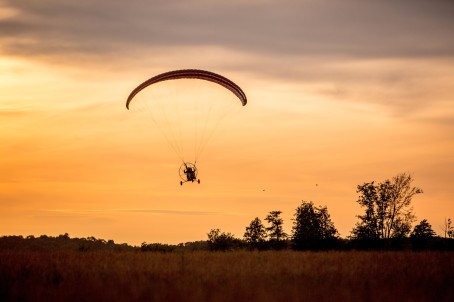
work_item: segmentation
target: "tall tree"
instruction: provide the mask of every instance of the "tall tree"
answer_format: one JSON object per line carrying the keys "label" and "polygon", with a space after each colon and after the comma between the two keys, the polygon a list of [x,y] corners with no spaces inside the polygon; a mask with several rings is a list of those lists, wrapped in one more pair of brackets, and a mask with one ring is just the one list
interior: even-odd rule
{"label": "tall tree", "polygon": [[284,232],[283,227],[283,219],[280,217],[281,211],[271,211],[267,216],[265,219],[270,225],[270,226],[266,228],[271,245],[275,248],[282,248],[283,246],[283,241],[287,238],[287,234]]}
{"label": "tall tree", "polygon": [[251,248],[261,248],[266,240],[266,230],[260,219],[257,217],[253,220],[252,220],[250,224],[246,229],[244,236],[244,240],[248,243]]}
{"label": "tall tree", "polygon": [[444,238],[454,238],[454,228],[452,224],[452,220],[450,218],[446,219],[445,217],[444,225],[441,226],[442,229],[444,234]]}
{"label": "tall tree", "polygon": [[387,239],[392,238],[407,237],[411,230],[411,225],[415,218],[412,212],[411,202],[414,195],[424,193],[420,188],[412,186],[413,178],[410,174],[403,173],[376,185],[374,182],[366,183],[359,185],[357,191],[360,195],[358,201],[361,207],[365,208],[365,214],[357,216],[360,220],[352,231],[352,238],[383,238]]}
{"label": "tall tree", "polygon": [[449,238],[454,238],[454,226],[453,228],[452,223],[450,217],[447,222],[447,234]]}
{"label": "tall tree", "polygon": [[327,207],[315,207],[312,201],[302,201],[302,203],[296,210],[293,221],[292,236],[292,240],[296,249],[320,249],[327,248],[335,241],[338,236],[338,232],[330,218]]}

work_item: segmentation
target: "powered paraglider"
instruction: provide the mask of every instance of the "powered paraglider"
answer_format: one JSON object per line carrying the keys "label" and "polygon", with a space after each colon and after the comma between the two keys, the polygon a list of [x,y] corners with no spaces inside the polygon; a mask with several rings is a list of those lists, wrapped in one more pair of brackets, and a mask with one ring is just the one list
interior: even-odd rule
{"label": "powered paraglider", "polygon": [[[137,86],[129,95],[126,102],[126,108],[129,110],[134,108],[141,112],[146,112],[165,138],[182,162],[180,169],[181,186],[184,182],[201,182],[197,177],[198,171],[196,165],[199,156],[218,125],[234,105],[227,99],[238,99],[243,107],[247,104],[246,95],[240,87],[224,76],[208,71],[196,69],[184,69],[166,72],[152,77]],[[190,158],[191,162],[186,160]]]}

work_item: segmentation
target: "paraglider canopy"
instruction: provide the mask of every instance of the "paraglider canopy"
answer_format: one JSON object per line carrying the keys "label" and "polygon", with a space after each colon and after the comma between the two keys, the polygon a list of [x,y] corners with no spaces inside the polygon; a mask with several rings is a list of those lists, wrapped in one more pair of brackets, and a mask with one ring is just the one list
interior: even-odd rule
{"label": "paraglider canopy", "polygon": [[240,100],[244,107],[247,103],[247,99],[245,94],[241,88],[233,82],[225,77],[215,73],[209,71],[194,69],[185,69],[181,70],[178,70],[166,72],[153,77],[147,80],[134,89],[130,94],[126,102],[126,108],[129,109],[129,105],[134,96],[140,92],[140,91],[149,86],[156,83],[168,80],[172,80],[185,78],[190,79],[199,79],[213,82],[223,86],[228,89],[237,96]]}

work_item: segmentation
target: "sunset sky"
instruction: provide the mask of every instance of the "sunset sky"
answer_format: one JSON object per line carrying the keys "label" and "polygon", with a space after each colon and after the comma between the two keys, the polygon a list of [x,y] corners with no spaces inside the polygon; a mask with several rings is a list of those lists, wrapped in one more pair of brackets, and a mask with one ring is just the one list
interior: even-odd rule
{"label": "sunset sky", "polygon": [[[357,202],[356,186],[365,182],[385,180],[404,172],[413,174],[414,184],[425,191],[412,200],[417,222],[426,218],[439,235],[446,217],[454,219],[454,2],[449,0],[340,1],[293,0],[274,1],[152,0],[97,0],[0,0],[0,235],[57,235],[67,233],[72,237],[95,237],[138,245],[143,242],[176,243],[206,239],[210,229],[217,228],[241,238],[247,225],[257,216],[263,220],[269,211],[282,210],[285,230],[290,233],[294,211],[303,200],[326,206],[342,237],[348,236],[362,212]],[[215,131],[198,162],[200,184],[179,185],[178,169],[181,162],[151,119],[147,121],[125,108],[125,101],[132,89],[151,76],[167,71],[186,68],[205,69],[224,75],[242,87],[248,98],[248,104],[228,115]]]}

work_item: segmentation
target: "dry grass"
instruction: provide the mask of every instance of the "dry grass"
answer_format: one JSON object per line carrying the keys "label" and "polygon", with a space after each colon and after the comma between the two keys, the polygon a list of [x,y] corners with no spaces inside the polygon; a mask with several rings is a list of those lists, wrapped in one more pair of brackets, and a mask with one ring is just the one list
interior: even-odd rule
{"label": "dry grass", "polygon": [[283,301],[454,301],[454,260],[452,252],[306,252],[285,251],[251,252],[243,251],[222,253],[200,252],[170,253],[110,252],[4,252],[0,253],[0,300],[55,301]]}

